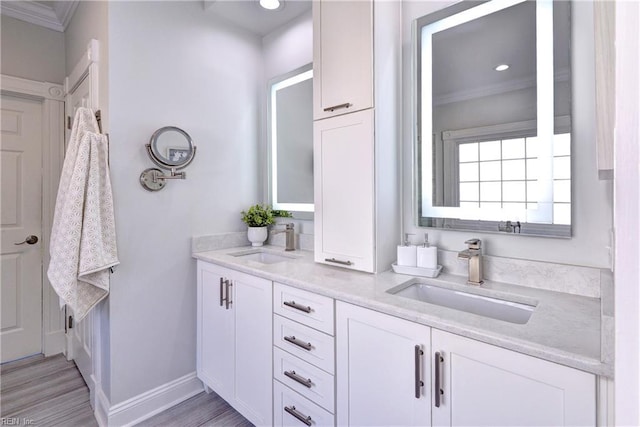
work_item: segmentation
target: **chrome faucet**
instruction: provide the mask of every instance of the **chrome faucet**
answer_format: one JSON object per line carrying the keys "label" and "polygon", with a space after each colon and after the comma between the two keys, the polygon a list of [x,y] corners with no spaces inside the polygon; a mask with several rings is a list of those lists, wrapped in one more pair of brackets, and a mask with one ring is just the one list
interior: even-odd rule
{"label": "chrome faucet", "polygon": [[464,242],[468,245],[468,249],[458,252],[458,259],[468,259],[468,284],[473,285],[481,285],[483,282],[483,273],[482,256],[481,239],[474,238]]}
{"label": "chrome faucet", "polygon": [[295,240],[294,227],[294,223],[288,223],[283,225],[285,225],[285,229],[276,231],[272,231],[272,234],[286,233],[286,244],[285,251],[295,251]]}

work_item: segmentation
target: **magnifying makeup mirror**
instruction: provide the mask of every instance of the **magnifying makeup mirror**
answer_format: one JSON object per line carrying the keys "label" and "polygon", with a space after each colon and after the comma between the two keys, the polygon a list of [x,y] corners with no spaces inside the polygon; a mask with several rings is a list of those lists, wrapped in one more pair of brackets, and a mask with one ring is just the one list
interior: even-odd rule
{"label": "magnifying makeup mirror", "polygon": [[145,145],[148,155],[155,164],[161,168],[170,171],[170,175],[165,175],[161,169],[155,168],[149,168],[142,172],[140,176],[140,183],[147,191],[158,191],[164,188],[168,179],[186,179],[186,172],[176,172],[185,168],[193,161],[196,152],[196,148],[189,134],[180,128],[172,126],[166,126],[155,131],[151,138],[149,143]]}

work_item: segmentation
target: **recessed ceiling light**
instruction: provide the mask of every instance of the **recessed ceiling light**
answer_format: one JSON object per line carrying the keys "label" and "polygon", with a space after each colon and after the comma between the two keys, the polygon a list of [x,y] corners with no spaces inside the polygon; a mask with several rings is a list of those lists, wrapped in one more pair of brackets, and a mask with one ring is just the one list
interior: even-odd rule
{"label": "recessed ceiling light", "polygon": [[499,71],[504,71],[508,69],[509,69],[510,66],[506,64],[500,64],[494,68],[494,70]]}
{"label": "recessed ceiling light", "polygon": [[260,0],[259,3],[264,9],[271,10],[277,10],[281,8],[283,4],[283,2],[279,0]]}

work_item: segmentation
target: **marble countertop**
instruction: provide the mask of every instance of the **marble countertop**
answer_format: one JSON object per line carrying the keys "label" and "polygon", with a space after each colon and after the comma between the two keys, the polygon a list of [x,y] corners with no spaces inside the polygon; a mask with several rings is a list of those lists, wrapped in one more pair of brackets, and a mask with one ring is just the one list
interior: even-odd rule
{"label": "marble countertop", "polygon": [[414,278],[389,271],[378,274],[365,273],[314,263],[312,252],[303,251],[285,252],[282,247],[265,246],[264,251],[296,257],[288,261],[266,264],[228,255],[252,248],[244,247],[192,253],[194,258],[299,288],[456,334],[599,375],[613,377],[613,365],[601,361],[601,310],[600,299],[580,296],[492,281],[487,281],[480,287],[473,287],[466,284],[466,277],[444,274],[435,279],[424,279],[439,286],[489,296],[501,297],[520,302],[536,302],[537,306],[527,324],[515,324],[390,294],[385,291]]}

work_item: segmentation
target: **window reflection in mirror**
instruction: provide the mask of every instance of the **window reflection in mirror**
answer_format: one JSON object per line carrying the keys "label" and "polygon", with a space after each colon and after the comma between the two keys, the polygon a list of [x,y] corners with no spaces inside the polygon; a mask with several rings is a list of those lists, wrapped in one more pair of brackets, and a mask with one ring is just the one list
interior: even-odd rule
{"label": "window reflection in mirror", "polygon": [[270,196],[273,207],[294,212],[313,212],[313,117],[312,65],[310,64],[274,79],[270,82],[269,95],[268,131],[270,164]]}
{"label": "window reflection in mirror", "polygon": [[570,236],[571,210],[570,156],[571,152],[570,89],[570,26],[569,1],[512,1],[466,2],[417,20],[416,51],[418,99],[417,187],[418,225],[496,231],[496,221],[523,222],[522,233]]}

